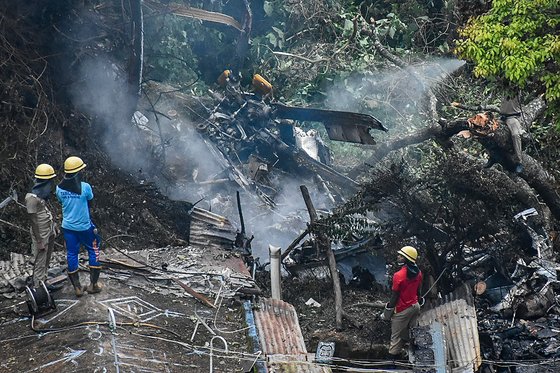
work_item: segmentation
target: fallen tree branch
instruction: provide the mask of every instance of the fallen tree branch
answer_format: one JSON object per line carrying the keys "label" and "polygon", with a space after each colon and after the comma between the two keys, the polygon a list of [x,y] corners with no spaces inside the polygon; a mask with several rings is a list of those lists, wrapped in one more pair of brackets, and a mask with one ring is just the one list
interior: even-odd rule
{"label": "fallen tree branch", "polygon": [[291,53],[274,51],[272,53],[275,55],[286,56],[295,58],[300,59],[313,64],[320,62],[327,61],[327,59],[323,58],[321,58],[314,60],[308,58],[300,55],[296,55]]}
{"label": "fallen tree branch", "polygon": [[301,233],[294,240],[286,249],[281,255],[281,261],[283,261],[290,253],[309,232],[309,227],[308,227]]}
{"label": "fallen tree branch", "polygon": [[145,0],[145,3],[150,7],[161,12],[165,12],[173,14],[177,16],[199,19],[205,21],[223,24],[233,27],[239,31],[243,31],[242,24],[232,17],[224,14],[205,10],[175,3],[164,5],[152,0]]}
{"label": "fallen tree branch", "polygon": [[428,98],[428,115],[433,122],[438,119],[437,107],[437,99],[431,88],[427,86],[412,67],[403,60],[389,51],[381,42],[373,19],[372,18],[372,23],[362,28],[360,33],[371,37],[374,47],[378,53],[401,69],[410,74],[414,79],[418,81],[425,90]]}
{"label": "fallen tree branch", "polygon": [[452,101],[451,106],[456,108],[466,110],[480,112],[485,112],[487,111],[492,112],[499,113],[499,107],[495,105],[468,105],[462,104],[458,102],[453,102]]}

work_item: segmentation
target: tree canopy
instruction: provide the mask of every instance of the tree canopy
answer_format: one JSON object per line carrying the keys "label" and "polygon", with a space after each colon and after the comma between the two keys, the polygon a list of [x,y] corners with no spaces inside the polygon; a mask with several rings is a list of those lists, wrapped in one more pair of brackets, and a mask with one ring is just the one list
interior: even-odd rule
{"label": "tree canopy", "polygon": [[472,61],[475,65],[474,70],[475,75],[501,81],[520,88],[529,88],[545,95],[552,113],[556,114],[556,123],[560,126],[558,119],[560,108],[560,0],[494,0],[490,11],[483,15],[472,17],[460,32],[461,39],[458,40],[455,51],[459,57]]}

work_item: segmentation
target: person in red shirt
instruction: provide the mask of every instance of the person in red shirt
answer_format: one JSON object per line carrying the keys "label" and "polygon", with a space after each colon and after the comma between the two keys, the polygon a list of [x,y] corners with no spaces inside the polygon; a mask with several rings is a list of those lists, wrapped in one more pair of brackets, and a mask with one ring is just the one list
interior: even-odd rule
{"label": "person in red shirt", "polygon": [[422,280],[422,273],[416,264],[417,256],[418,258],[417,250],[411,246],[404,246],[398,252],[398,262],[405,262],[401,269],[394,274],[392,286],[392,296],[390,301],[388,302],[382,315],[382,319],[387,320],[391,319],[391,340],[389,350],[389,354],[396,358],[401,354],[404,343],[409,340],[409,328],[415,325],[417,319],[420,312],[420,305],[419,303]]}

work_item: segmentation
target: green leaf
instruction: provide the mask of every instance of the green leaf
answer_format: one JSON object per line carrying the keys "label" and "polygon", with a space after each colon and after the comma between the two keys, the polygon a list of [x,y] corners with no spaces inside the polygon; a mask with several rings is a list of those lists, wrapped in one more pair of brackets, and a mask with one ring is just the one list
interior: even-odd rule
{"label": "green leaf", "polygon": [[270,17],[272,14],[274,10],[274,8],[272,4],[273,3],[269,1],[265,1],[263,6],[265,14]]}
{"label": "green leaf", "polygon": [[276,27],[272,26],[272,29],[276,32],[278,36],[282,39],[284,38],[284,32],[280,29]]}
{"label": "green leaf", "polygon": [[275,34],[273,33],[268,33],[266,36],[272,46],[276,47],[277,45],[277,38]]}

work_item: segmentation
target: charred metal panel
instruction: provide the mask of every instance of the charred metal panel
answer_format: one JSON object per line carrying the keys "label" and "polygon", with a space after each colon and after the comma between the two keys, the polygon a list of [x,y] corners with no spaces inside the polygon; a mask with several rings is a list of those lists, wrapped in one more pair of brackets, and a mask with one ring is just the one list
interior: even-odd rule
{"label": "charred metal panel", "polygon": [[468,286],[464,286],[438,300],[429,303],[420,316],[418,322],[420,326],[428,326],[435,322],[441,323],[444,327],[445,338],[447,345],[447,351],[448,359],[451,363],[453,372],[474,372],[480,367],[482,360],[477,325],[476,311],[472,295]]}
{"label": "charred metal panel", "polygon": [[236,230],[228,219],[222,216],[213,213],[206,210],[195,207],[191,214],[190,243],[193,245],[204,247],[212,246],[218,248],[232,248],[235,240]]}
{"label": "charred metal panel", "polygon": [[365,144],[375,144],[375,141],[369,133],[369,129],[375,129],[384,131],[388,131],[379,120],[371,115],[359,113],[329,110],[310,108],[303,108],[287,106],[276,102],[273,106],[273,113],[276,117],[304,121],[313,121],[325,123],[324,124],[330,139],[334,140]]}
{"label": "charred metal panel", "polygon": [[375,141],[369,133],[369,128],[361,126],[351,125],[345,125],[337,123],[326,123],[324,124],[330,139],[340,141],[363,144],[370,145],[374,145]]}
{"label": "charred metal panel", "polygon": [[447,369],[446,355],[446,343],[443,325],[438,322],[434,322],[428,326],[419,326],[412,329],[412,335],[414,343],[413,354],[414,352],[414,364],[413,373],[446,373]]}

